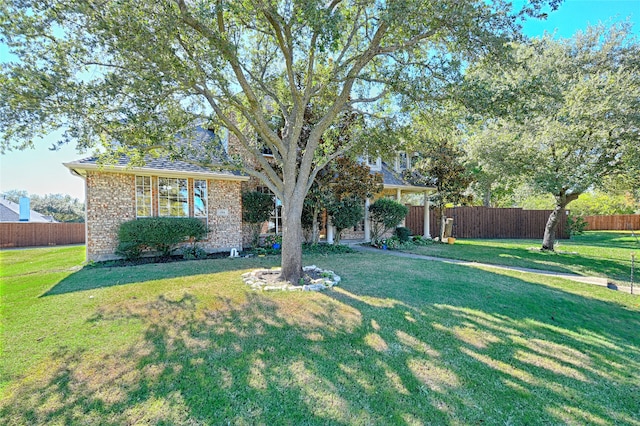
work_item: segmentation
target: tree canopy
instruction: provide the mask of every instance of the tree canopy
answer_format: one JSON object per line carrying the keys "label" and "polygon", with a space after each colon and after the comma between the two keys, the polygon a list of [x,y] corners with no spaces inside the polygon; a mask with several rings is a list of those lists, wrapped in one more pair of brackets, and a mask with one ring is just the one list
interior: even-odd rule
{"label": "tree canopy", "polygon": [[[172,138],[197,123],[226,128],[242,147],[238,157],[253,159],[234,164],[262,181],[283,201],[283,277],[296,283],[301,271],[301,216],[303,201],[318,171],[356,143],[340,144],[331,136],[336,117],[345,110],[359,110],[369,121],[387,119],[402,95],[437,98],[448,79],[456,77],[463,61],[501,46],[518,34],[518,18],[538,15],[543,5],[557,6],[558,0],[529,0],[521,11],[513,11],[506,1],[411,0],[382,2],[371,0],[296,0],[292,1],[210,0],[10,0],[0,4],[0,32],[18,61],[3,64],[0,76],[0,130],[3,134],[2,148],[30,146],[37,137],[62,127],[66,140],[76,141],[82,148],[101,143],[113,154],[127,152],[140,162],[147,151],[184,155]],[[311,104],[316,118],[312,127],[306,127],[305,114]],[[273,164],[262,156],[262,144],[273,153]],[[211,146],[198,154],[203,161],[215,151]],[[281,125],[273,129],[274,115]],[[274,164],[283,170],[277,174]]]}
{"label": "tree canopy", "polygon": [[548,36],[525,43],[513,44],[510,60],[505,62],[486,60],[468,73],[469,99],[479,105],[483,119],[470,145],[477,161],[496,176],[519,176],[536,191],[554,195],[556,207],[548,222],[542,248],[552,250],[555,238],[555,229],[560,212],[572,201],[589,189],[601,185],[607,176],[632,172],[640,162],[638,143],[640,130],[640,46],[624,23],[610,28],[592,27],[570,39],[557,41]]}

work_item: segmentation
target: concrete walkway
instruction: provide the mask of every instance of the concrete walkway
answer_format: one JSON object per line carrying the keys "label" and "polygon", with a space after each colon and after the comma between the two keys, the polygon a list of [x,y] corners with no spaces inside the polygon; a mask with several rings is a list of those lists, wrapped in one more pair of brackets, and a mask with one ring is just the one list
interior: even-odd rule
{"label": "concrete walkway", "polygon": [[[561,278],[577,282],[601,286],[614,290],[630,293],[630,287],[616,285],[608,282],[607,278],[583,276],[575,274],[557,272],[526,268],[497,265],[453,259],[429,256],[390,250],[382,250],[357,244],[349,246],[356,250],[362,252],[384,254],[404,258],[416,259],[441,262],[466,266],[491,268],[496,269],[528,273]],[[634,292],[638,293],[639,289],[634,288]]]}

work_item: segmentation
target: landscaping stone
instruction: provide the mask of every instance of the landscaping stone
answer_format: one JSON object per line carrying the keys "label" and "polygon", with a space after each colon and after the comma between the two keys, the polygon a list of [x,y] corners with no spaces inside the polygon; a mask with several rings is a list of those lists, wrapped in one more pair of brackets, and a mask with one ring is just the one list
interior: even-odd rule
{"label": "landscaping stone", "polygon": [[243,281],[254,290],[269,291],[322,291],[338,284],[341,280],[340,276],[336,275],[333,271],[321,269],[314,265],[303,267],[303,276],[301,285],[293,285],[289,282],[280,280],[281,268],[265,269],[260,269],[242,274]]}

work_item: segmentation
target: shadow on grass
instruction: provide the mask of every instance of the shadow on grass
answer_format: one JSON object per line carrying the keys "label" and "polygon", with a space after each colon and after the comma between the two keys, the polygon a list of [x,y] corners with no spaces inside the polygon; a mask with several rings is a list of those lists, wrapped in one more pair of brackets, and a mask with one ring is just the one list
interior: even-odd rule
{"label": "shadow on grass", "polygon": [[[490,264],[544,270],[563,273],[604,276],[616,280],[629,281],[630,265],[630,260],[620,260],[600,258],[588,255],[563,252],[563,246],[559,247],[557,252],[542,252],[534,251],[524,248],[499,247],[490,243],[484,244],[475,241],[472,245],[460,245],[451,247],[444,245],[440,246],[419,248],[410,251],[419,254],[471,261]],[[594,246],[585,241],[584,245]]]}
{"label": "shadow on grass", "polygon": [[123,267],[97,267],[89,265],[69,275],[56,284],[42,296],[49,296],[109,287],[158,280],[170,279],[198,275],[212,274],[226,271],[273,267],[279,265],[280,260],[279,256],[270,256],[261,258],[216,259],[188,261],[183,262],[148,264]]}
{"label": "shadow on grass", "polygon": [[204,301],[187,292],[174,300],[162,295],[150,302],[132,300],[123,305],[98,307],[87,321],[88,328],[125,320],[141,321],[145,331],[124,350],[70,350],[60,347],[45,366],[11,387],[0,404],[0,419],[9,424],[81,423],[89,424],[155,423],[160,424],[467,424],[614,423],[637,424],[640,389],[637,381],[640,319],[637,311],[553,288],[463,266],[403,259],[384,265],[385,257],[349,255],[331,259],[332,266],[343,278],[344,286],[325,294],[293,293],[247,293],[244,302],[220,297]]}
{"label": "shadow on grass", "polygon": [[640,232],[636,231],[635,233],[635,237],[629,232],[625,233],[613,232],[603,232],[589,231],[582,235],[573,237],[571,240],[562,240],[569,244],[600,247],[609,248],[613,247],[618,248],[635,250],[636,249],[640,249]]}

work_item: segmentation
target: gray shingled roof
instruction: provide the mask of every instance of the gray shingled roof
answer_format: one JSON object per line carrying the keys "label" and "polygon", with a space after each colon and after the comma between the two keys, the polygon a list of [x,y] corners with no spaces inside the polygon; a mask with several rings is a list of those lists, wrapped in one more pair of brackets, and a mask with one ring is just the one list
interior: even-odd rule
{"label": "gray shingled roof", "polygon": [[[218,166],[223,163],[220,158],[209,159],[210,166],[197,164],[198,159],[197,155],[192,155],[194,162],[171,159],[167,156],[155,157],[151,155],[147,155],[144,159],[144,165],[139,168],[148,169],[171,171],[186,173],[214,173],[220,175],[239,176],[243,176],[242,172],[237,171],[221,170]],[[195,148],[195,150],[204,143],[210,142],[215,142],[215,134],[210,130],[198,126],[189,137],[178,138],[177,145],[187,145]],[[83,165],[95,166],[100,165],[100,158],[96,156],[86,158],[74,161],[66,164],[70,169],[76,167],[81,170]],[[113,166],[120,168],[125,168],[130,166],[130,158],[122,154],[115,163],[112,162],[105,164],[106,167]]]}
{"label": "gray shingled roof", "polygon": [[410,186],[412,185],[405,181],[394,171],[385,163],[383,161],[380,173],[382,174],[383,180],[384,185],[405,186]]}

